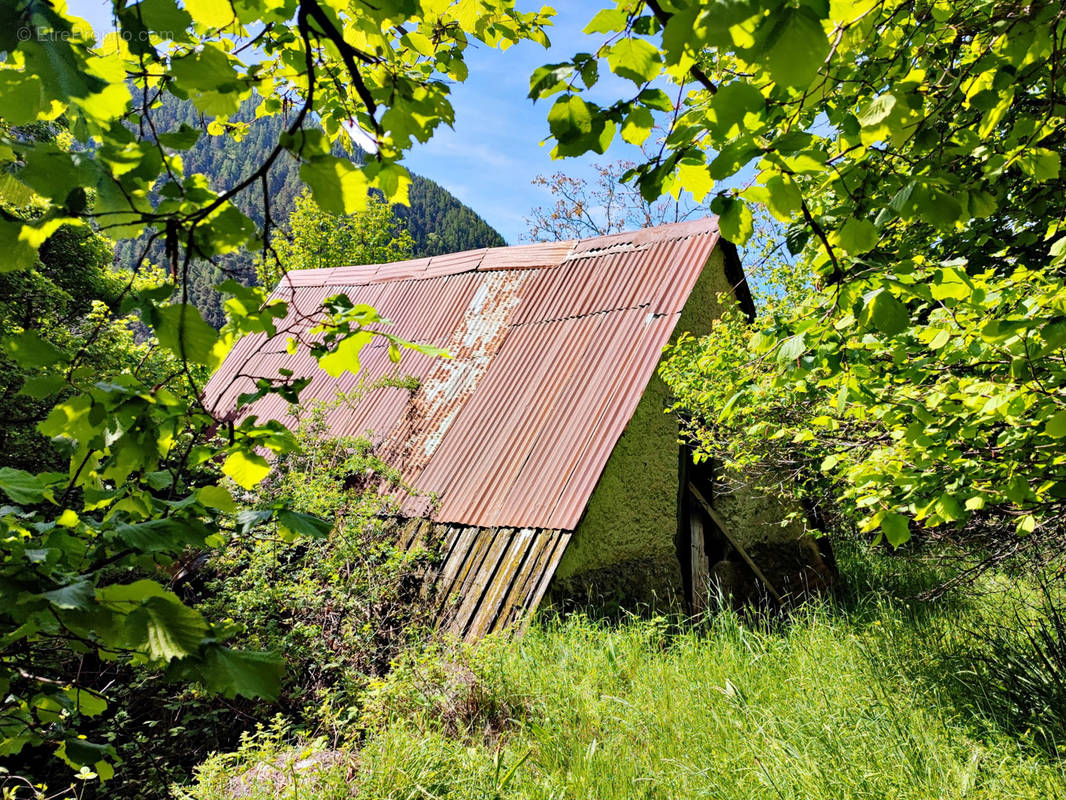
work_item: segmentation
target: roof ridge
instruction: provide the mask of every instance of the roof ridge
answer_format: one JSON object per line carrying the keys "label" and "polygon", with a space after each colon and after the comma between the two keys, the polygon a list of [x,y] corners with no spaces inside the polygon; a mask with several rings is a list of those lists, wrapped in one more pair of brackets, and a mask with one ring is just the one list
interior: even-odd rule
{"label": "roof ridge", "polygon": [[657,242],[688,238],[692,236],[718,232],[717,217],[704,217],[659,226],[576,240],[566,240],[480,248],[389,263],[312,269],[287,272],[279,284],[292,288],[366,285],[402,280],[420,280],[476,271],[554,268],[567,261],[611,251],[641,250]]}

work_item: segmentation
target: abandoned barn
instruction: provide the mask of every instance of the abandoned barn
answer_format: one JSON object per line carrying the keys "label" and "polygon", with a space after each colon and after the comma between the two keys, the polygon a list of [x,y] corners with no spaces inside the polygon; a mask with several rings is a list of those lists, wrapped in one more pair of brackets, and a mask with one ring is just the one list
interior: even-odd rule
{"label": "abandoned barn", "polygon": [[[320,369],[305,348],[287,354],[284,336],[241,339],[204,392],[209,406],[225,413],[258,377],[277,378],[279,367],[312,379],[301,398],[327,400],[360,388],[378,386],[327,411],[332,436],[366,436],[417,492],[402,498],[398,535],[405,546],[433,539],[443,553],[432,577],[442,625],[471,639],[525,620],[549,591],[554,599],[597,597],[631,602],[674,597],[697,607],[721,564],[755,571],[773,592],[777,591],[750,558],[763,542],[784,537],[800,573],[818,560],[795,525],[781,529],[782,510],[768,498],[716,499],[712,477],[691,464],[678,440],[677,420],[667,413],[669,394],[655,371],[665,344],[681,330],[706,335],[725,304],[737,303],[751,314],[751,300],[734,248],[720,239],[715,219],[704,219],[590,239],[485,249],[390,264],[290,272],[274,294],[290,303],[290,324],[311,324],[324,298],[344,292],[353,302],[370,304],[391,322],[387,330],[406,339],[447,349],[450,360],[406,352],[399,364],[391,362],[385,342],[377,339],[362,350],[360,374],[332,378]],[[289,407],[273,394],[244,411],[292,424]],[[413,377],[406,385],[380,385],[382,376]]]}

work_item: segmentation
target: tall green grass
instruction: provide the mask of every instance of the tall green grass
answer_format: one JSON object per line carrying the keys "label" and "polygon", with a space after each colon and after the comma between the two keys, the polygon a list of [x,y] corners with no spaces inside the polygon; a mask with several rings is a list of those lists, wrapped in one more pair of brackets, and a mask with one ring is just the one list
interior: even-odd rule
{"label": "tall green grass", "polygon": [[[1054,742],[1037,743],[996,716],[966,673],[965,664],[982,644],[972,633],[1001,612],[1002,596],[992,593],[926,604],[912,596],[935,576],[899,560],[854,552],[844,562],[852,584],[841,596],[809,604],[786,619],[742,619],[727,611],[689,625],[661,618],[603,622],[580,615],[538,622],[522,639],[491,639],[472,649],[433,649],[405,661],[366,701],[375,723],[352,748],[357,770],[322,789],[289,794],[315,800],[352,795],[379,798],[804,798],[1066,798],[1066,778]],[[265,757],[251,748],[242,757],[205,763],[193,797],[218,797],[223,776]],[[461,674],[464,690],[457,692],[446,683]],[[478,704],[492,707],[492,714],[479,714]]]}

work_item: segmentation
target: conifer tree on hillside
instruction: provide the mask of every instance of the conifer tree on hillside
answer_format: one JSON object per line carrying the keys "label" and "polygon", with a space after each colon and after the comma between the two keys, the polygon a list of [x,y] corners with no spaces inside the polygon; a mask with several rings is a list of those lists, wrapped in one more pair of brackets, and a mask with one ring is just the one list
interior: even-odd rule
{"label": "conifer tree on hillside", "polygon": [[410,190],[410,206],[394,206],[395,214],[404,222],[414,241],[414,257],[429,256],[484,247],[505,246],[506,240],[471,209],[438,184],[421,176],[413,175]]}

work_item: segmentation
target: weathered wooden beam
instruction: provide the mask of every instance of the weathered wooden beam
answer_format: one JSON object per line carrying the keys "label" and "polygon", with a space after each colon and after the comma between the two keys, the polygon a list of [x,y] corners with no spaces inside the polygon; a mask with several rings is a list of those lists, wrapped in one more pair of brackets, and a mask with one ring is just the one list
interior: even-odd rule
{"label": "weathered wooden beam", "polygon": [[729,527],[721,516],[702,495],[694,484],[690,481],[688,485],[689,491],[708,514],[729,542],[735,548],[770,594],[779,605],[785,601],[766,576],[735,537],[730,534]]}
{"label": "weathered wooden beam", "polygon": [[701,613],[706,610],[706,602],[710,575],[703,520],[698,514],[690,513],[689,518],[690,544],[690,571],[693,613]]}
{"label": "weathered wooden beam", "polygon": [[546,544],[547,558],[542,567],[527,603],[520,631],[525,632],[534,613],[537,609],[553,577],[565,550],[571,539],[572,532],[554,529],[549,532],[553,540]]}

